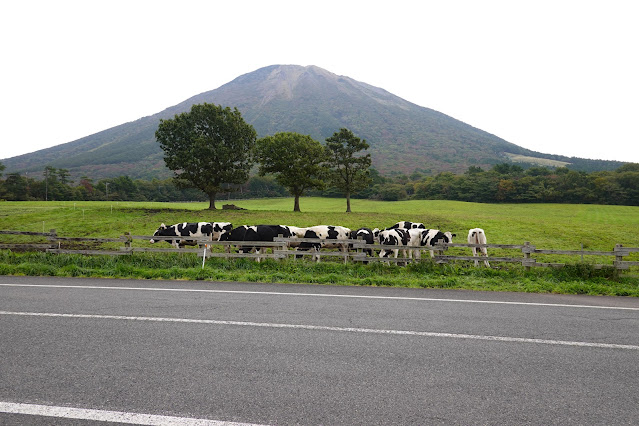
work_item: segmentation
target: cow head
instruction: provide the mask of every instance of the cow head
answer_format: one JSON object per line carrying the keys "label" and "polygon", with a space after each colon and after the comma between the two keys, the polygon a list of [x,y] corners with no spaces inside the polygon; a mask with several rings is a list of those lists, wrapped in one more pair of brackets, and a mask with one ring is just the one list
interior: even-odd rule
{"label": "cow head", "polygon": [[[167,227],[166,226],[163,222],[158,229],[157,229],[153,235],[154,237],[157,236],[161,236],[164,229],[165,231]],[[154,240],[153,238],[148,241],[152,244],[153,244],[158,241]]]}

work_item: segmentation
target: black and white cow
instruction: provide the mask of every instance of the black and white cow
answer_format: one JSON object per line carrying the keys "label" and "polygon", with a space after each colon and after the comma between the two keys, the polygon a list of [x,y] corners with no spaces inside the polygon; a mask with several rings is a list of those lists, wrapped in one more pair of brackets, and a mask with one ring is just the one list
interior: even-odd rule
{"label": "black and white cow", "polygon": [[314,252],[312,258],[316,261],[320,260],[319,252],[320,248],[338,248],[345,252],[348,251],[348,243],[340,242],[342,240],[348,240],[352,231],[348,228],[340,226],[333,226],[319,225],[306,228],[299,228],[295,231],[295,235],[299,238],[312,238],[334,240],[336,242],[326,242],[322,243],[308,242],[301,242],[297,250],[304,251],[312,250]]}
{"label": "black and white cow", "polygon": [[[399,247],[408,245],[410,238],[409,231],[402,228],[392,228],[379,231],[378,238],[380,245],[397,246]],[[394,253],[394,257],[397,258],[399,250],[399,249],[382,249],[379,254],[379,258],[386,258],[390,257],[391,253]],[[403,249],[404,258],[408,256],[405,249]]]}
{"label": "black and white cow", "polygon": [[213,241],[221,241],[223,235],[229,232],[233,229],[232,224],[233,223],[225,222],[213,222],[212,225],[213,225],[212,238]]}
{"label": "black and white cow", "polygon": [[[210,240],[212,235],[214,226],[212,223],[208,222],[188,223],[187,222],[166,226],[163,222],[153,235],[154,237],[161,236],[192,237],[198,238],[206,237]],[[172,240],[165,240],[176,248],[181,248],[187,245],[197,245],[193,239],[179,238]],[[149,242],[153,244],[154,243],[161,240],[152,238]]]}
{"label": "black and white cow", "polygon": [[425,225],[423,223],[419,223],[406,221],[401,221],[392,226],[386,229],[425,229]]}
{"label": "black and white cow", "polygon": [[[430,252],[431,258],[434,257],[434,250],[431,248],[438,244],[443,243],[452,243],[453,237],[456,237],[456,234],[449,232],[443,232],[439,230],[431,229],[414,229],[409,231],[410,237],[409,245],[416,247],[418,246],[427,247]],[[421,258],[420,253],[418,250],[415,254],[416,258]]]}
{"label": "black and white cow", "polygon": [[[369,228],[363,227],[356,230],[350,232],[350,239],[356,240],[360,239],[367,244],[375,244],[375,236],[374,231]],[[367,255],[372,256],[374,250],[370,249],[365,249],[364,251]]]}
{"label": "black and white cow", "polygon": [[[469,230],[468,237],[468,244],[487,244],[486,236],[484,230],[480,228],[474,228]],[[472,252],[474,257],[478,257],[478,252],[480,252],[482,256],[486,257],[488,256],[486,247],[472,247]],[[490,267],[489,261],[484,260],[485,267]],[[474,263],[476,267],[480,265],[477,259]]]}
{"label": "black and white cow", "polygon": [[[281,234],[284,237],[290,237],[291,235],[290,231],[287,226],[281,225],[256,225],[252,226],[244,225],[239,227],[234,228],[229,232],[222,236],[222,241],[245,242],[273,242],[274,238]],[[261,259],[259,256],[266,247],[262,247],[249,244],[238,244],[238,252],[247,253],[254,251],[258,254],[257,260],[259,263]]]}
{"label": "black and white cow", "polygon": [[[308,228],[305,227],[287,226],[290,232],[291,237],[294,238],[304,238],[304,236]],[[289,241],[288,247],[296,248],[300,246],[301,242],[299,242],[292,240],[293,241]]]}

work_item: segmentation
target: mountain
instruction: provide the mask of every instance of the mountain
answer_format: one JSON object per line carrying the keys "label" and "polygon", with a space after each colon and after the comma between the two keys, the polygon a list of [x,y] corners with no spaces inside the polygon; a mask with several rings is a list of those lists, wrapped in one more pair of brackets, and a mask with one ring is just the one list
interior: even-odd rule
{"label": "mountain", "polygon": [[172,175],[163,162],[163,153],[154,136],[160,119],[172,118],[176,114],[189,111],[192,105],[206,102],[238,108],[246,122],[253,124],[260,138],[283,130],[307,134],[322,142],[344,126],[369,143],[373,166],[383,174],[398,172],[410,173],[416,170],[426,173],[445,171],[461,173],[473,165],[487,168],[496,163],[515,161],[534,163],[541,159],[584,165],[593,169],[611,169],[621,166],[621,162],[604,162],[547,155],[528,150],[434,110],[411,103],[384,90],[344,76],[340,76],[315,66],[273,65],[245,74],[218,88],[195,96],[154,115],[138,119],[77,140],[32,153],[2,160],[6,167],[5,173],[18,172],[40,172],[47,166],[69,169],[71,175],[77,177],[85,175],[95,179],[124,175],[134,178],[164,178]]}

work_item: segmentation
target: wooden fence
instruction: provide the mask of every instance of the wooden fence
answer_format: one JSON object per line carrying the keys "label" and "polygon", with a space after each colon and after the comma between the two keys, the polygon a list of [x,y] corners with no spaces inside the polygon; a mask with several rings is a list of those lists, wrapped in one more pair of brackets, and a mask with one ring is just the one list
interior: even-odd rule
{"label": "wooden fence", "polygon": [[[25,250],[44,250],[50,253],[65,253],[95,255],[126,255],[137,252],[166,253],[194,253],[203,258],[203,265],[207,258],[215,257],[230,258],[278,259],[291,258],[296,259],[309,257],[318,261],[324,258],[337,258],[344,262],[382,262],[402,264],[419,261],[416,256],[419,251],[422,259],[430,259],[429,251],[421,247],[402,247],[377,244],[367,244],[362,240],[342,240],[347,250],[330,250],[324,249],[303,251],[295,248],[302,242],[321,244],[327,243],[334,244],[336,240],[276,237],[273,242],[222,242],[193,238],[193,248],[155,247],[133,247],[134,240],[175,240],[177,237],[136,236],[128,233],[117,238],[67,237],[59,237],[55,230],[45,233],[0,230],[0,234],[45,238],[48,243],[0,243],[0,249]],[[602,257],[611,257],[611,262],[606,264],[600,263],[592,264],[596,268],[613,267],[618,270],[625,270],[639,265],[639,261],[623,260],[632,253],[639,253],[639,248],[624,247],[618,243],[611,251],[559,250],[539,249],[528,241],[521,245],[485,244],[443,244],[433,247],[435,254],[433,260],[438,263],[487,261],[493,263],[518,263],[527,269],[534,267],[563,267],[566,263],[543,262],[538,260],[539,255],[544,257],[569,256],[578,257],[582,263],[585,256]],[[473,247],[480,248],[485,247],[491,251],[500,250],[507,250],[509,255],[501,256],[475,257],[471,255],[453,254],[445,254],[450,248],[463,249],[470,251]],[[124,244],[116,249],[85,248],[81,249],[64,247],[80,243],[88,243],[93,246],[108,243]],[[398,250],[403,256],[382,258],[375,253],[382,249],[389,250]],[[260,248],[261,254],[253,251],[247,253],[237,252],[237,248],[243,246],[249,248]],[[366,252],[370,250],[374,251],[372,256]],[[403,255],[404,251],[409,255]]]}

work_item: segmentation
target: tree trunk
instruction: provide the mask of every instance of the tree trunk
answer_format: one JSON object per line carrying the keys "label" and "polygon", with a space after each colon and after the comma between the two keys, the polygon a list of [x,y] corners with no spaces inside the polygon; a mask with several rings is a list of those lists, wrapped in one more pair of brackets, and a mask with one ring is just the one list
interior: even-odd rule
{"label": "tree trunk", "polygon": [[210,193],[208,194],[210,201],[209,210],[214,210],[216,209],[215,204],[216,193]]}
{"label": "tree trunk", "polygon": [[346,195],[347,204],[347,208],[346,212],[349,213],[351,212],[351,199],[350,192],[347,192]]}
{"label": "tree trunk", "polygon": [[299,199],[300,197],[299,195],[295,195],[294,208],[294,212],[301,212],[300,207]]}

